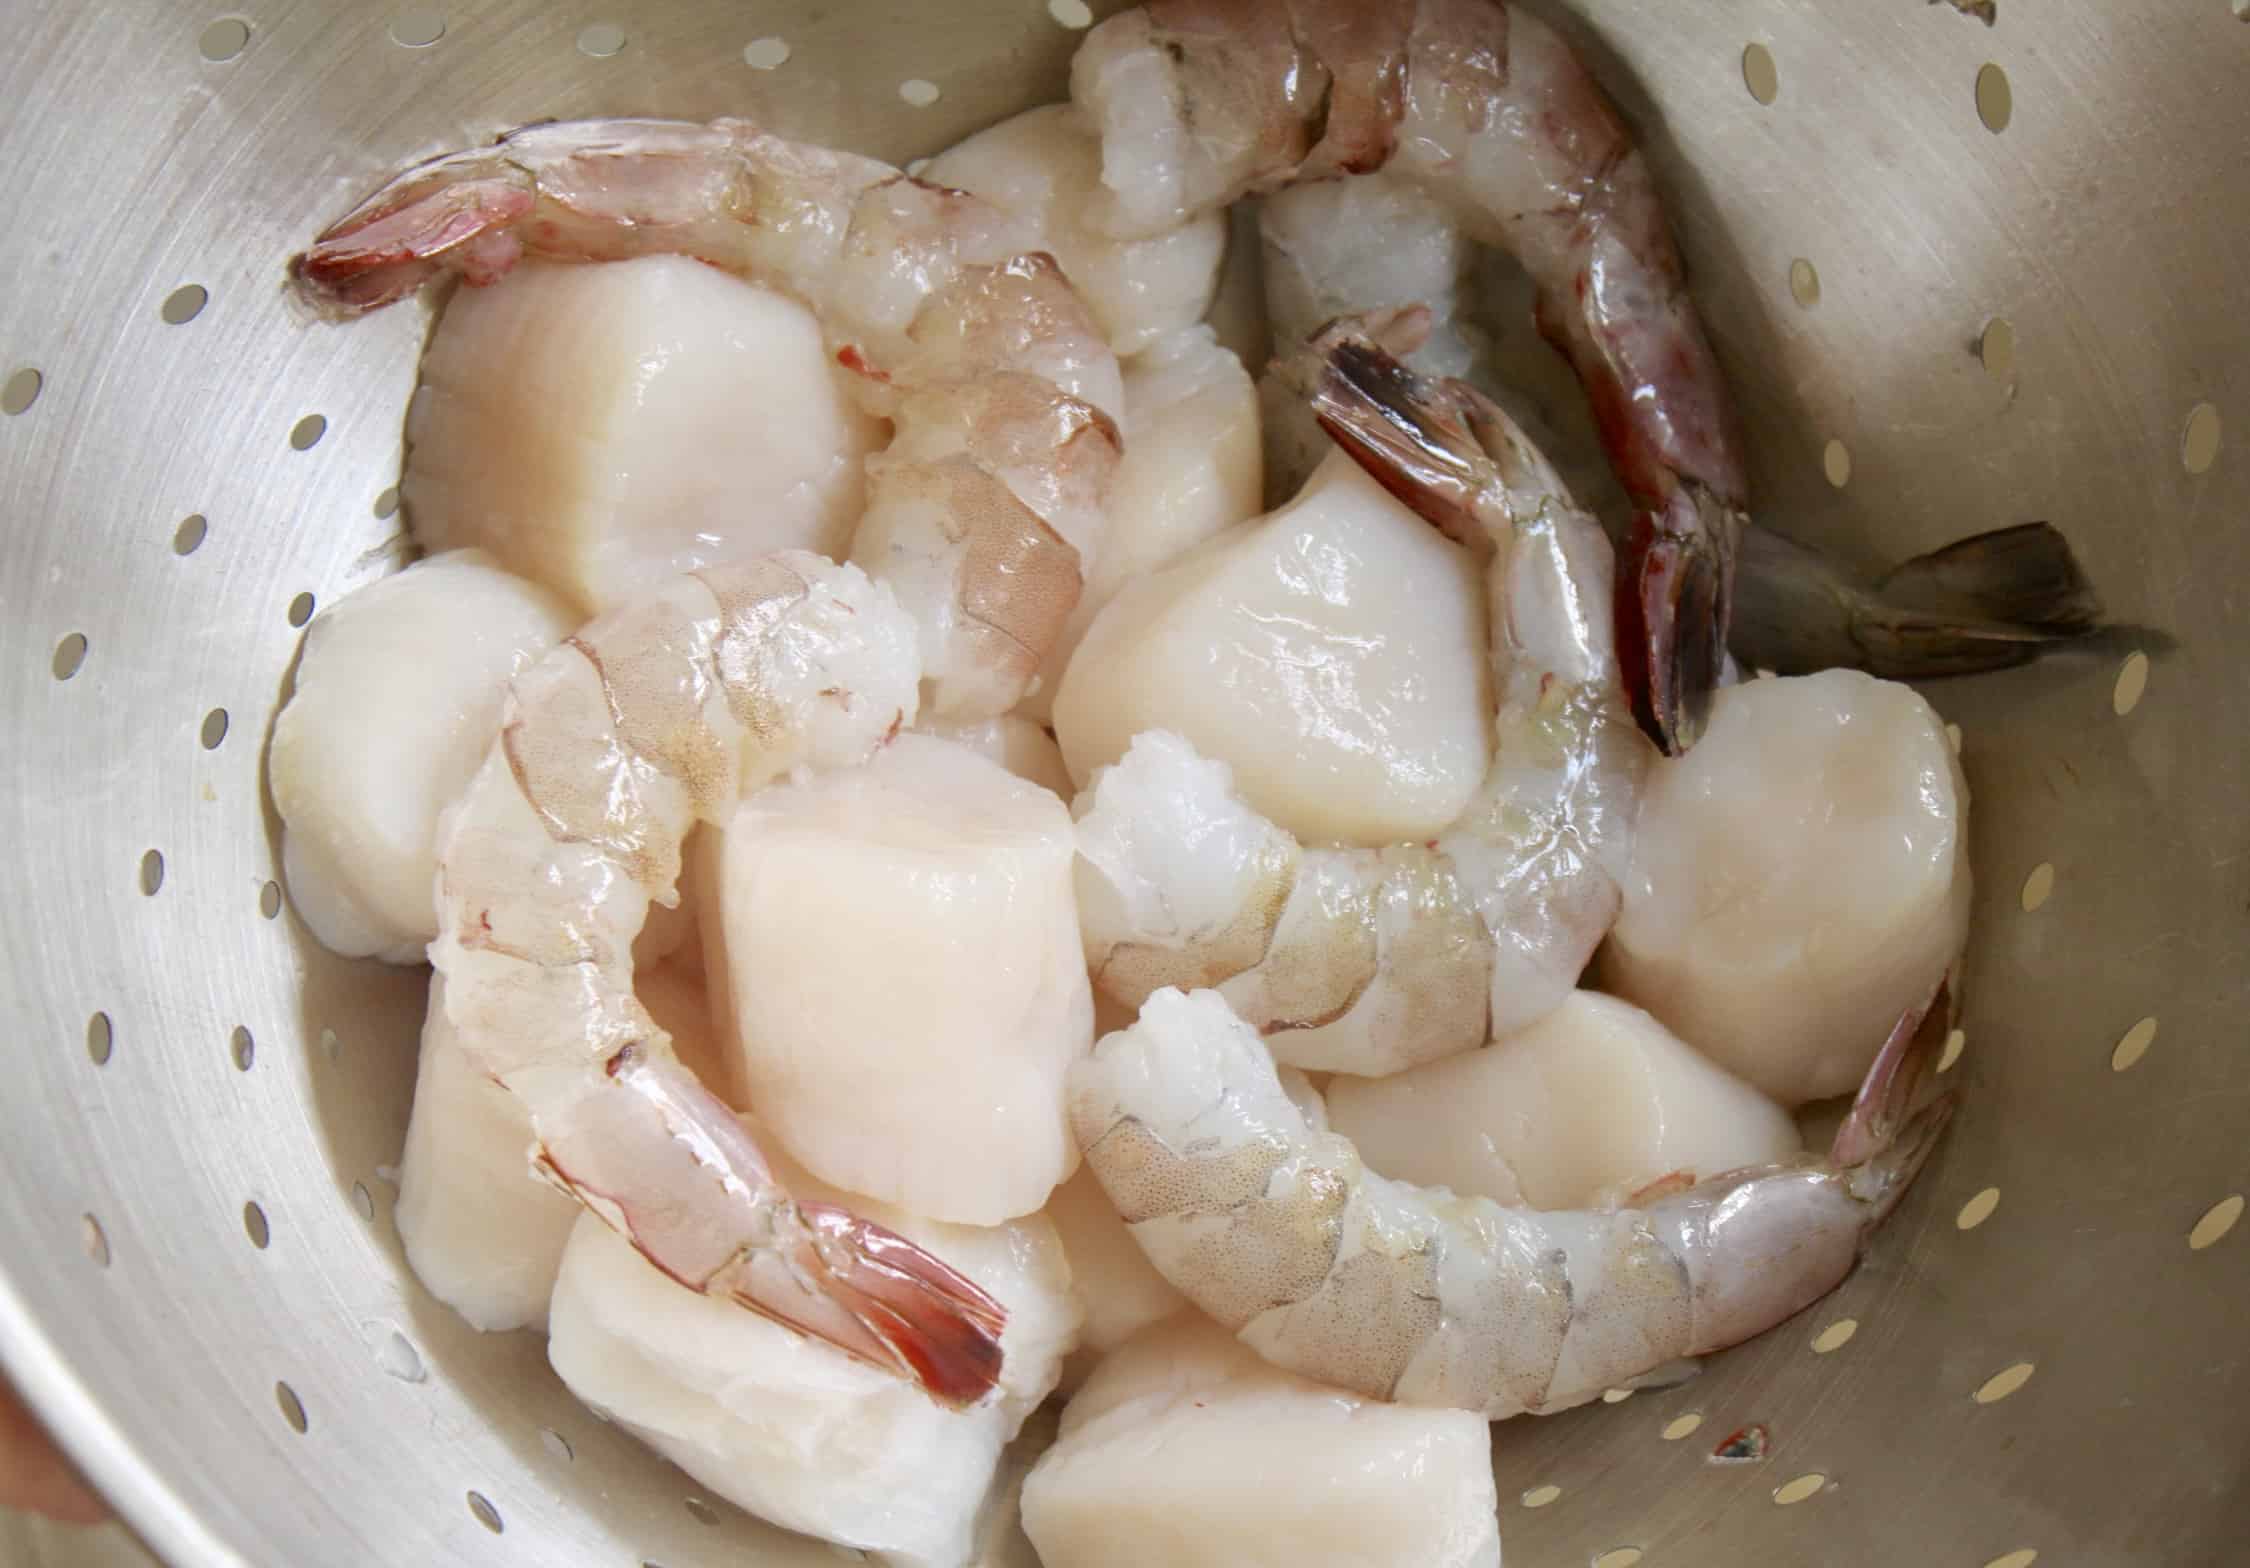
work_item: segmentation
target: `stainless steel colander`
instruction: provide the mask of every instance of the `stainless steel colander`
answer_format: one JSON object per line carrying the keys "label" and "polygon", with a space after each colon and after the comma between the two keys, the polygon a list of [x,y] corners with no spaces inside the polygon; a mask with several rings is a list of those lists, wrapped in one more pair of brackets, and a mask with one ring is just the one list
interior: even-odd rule
{"label": "stainless steel colander", "polygon": [[[832,1553],[720,1508],[565,1395],[530,1336],[479,1339],[414,1285],[390,1221],[423,982],[320,952],[283,907],[261,747],[306,618],[400,560],[400,428],[424,321],[402,309],[338,330],[295,318],[279,290],[288,252],[402,161],[539,116],[756,112],[788,133],[907,160],[1027,103],[1056,97],[1087,9],[1075,0],[553,0],[411,8],[338,0],[14,0],[0,26],[0,705],[0,837],[18,869],[1,915],[0,1359],[143,1538],[173,1564],[570,1565],[823,1564]],[[2242,807],[2250,741],[2250,28],[2243,0],[2002,0],[1996,28],[1919,0],[1575,0],[1564,19],[1648,144],[1750,430],[1761,513],[1854,556],[1899,556],[1983,526],[2048,517],[2072,537],[2123,629],[2088,651],[1931,693],[1959,729],[1975,800],[1979,907],[1957,1063],[1967,1112],[1864,1268],[1832,1298],[1679,1388],[1495,1431],[1504,1538],[1514,1566],[2205,1564],[2239,1557],[2250,1538],[2250,1228],[2233,1228],[2250,1181],[2250,827]]]}

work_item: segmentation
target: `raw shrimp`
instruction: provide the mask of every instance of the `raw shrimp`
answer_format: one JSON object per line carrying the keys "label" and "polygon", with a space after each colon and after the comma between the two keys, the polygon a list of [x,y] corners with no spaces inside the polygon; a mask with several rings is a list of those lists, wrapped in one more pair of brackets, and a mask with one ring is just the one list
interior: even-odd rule
{"label": "raw shrimp", "polygon": [[1120,371],[1100,331],[1051,258],[1032,249],[1026,228],[976,197],[918,182],[875,160],[782,140],[745,121],[685,122],[622,119],[543,125],[409,169],[320,236],[291,266],[300,293],[329,314],[349,315],[392,303],[447,273],[489,284],[525,256],[590,262],[661,253],[686,254],[797,296],[819,313],[837,360],[860,374],[869,409],[896,422],[891,447],[868,462],[868,504],[854,558],[896,589],[921,629],[930,716],[968,720],[1000,714],[1019,699],[1073,607],[1105,523],[1104,498],[1119,455]]}
{"label": "raw shrimp", "polygon": [[1108,1037],[1073,1073],[1073,1119],[1089,1164],[1150,1259],[1179,1290],[1271,1363],[1325,1383],[1400,1403],[1460,1407],[1494,1418],[1560,1409],[1765,1331],[1833,1289],[1926,1159],[1952,1110],[1948,1098],[1914,1111],[1912,1102],[1942,1009],[1917,1010],[1899,1022],[1826,1157],[1747,1168],[1617,1211],[1531,1211],[1390,1180],[1365,1168],[1349,1139],[1311,1129],[1283,1091],[1266,1047],[1215,992],[1152,996],[1134,1027]]}
{"label": "raw shrimp", "polygon": [[[1790,675],[1844,665],[1896,679],[1918,679],[2006,667],[2093,631],[2102,620],[2099,602],[2063,535],[2041,522],[1966,537],[1871,578],[1749,520],[1740,530],[1728,651],[1740,664]],[[1502,367],[1478,321],[1492,306],[1475,298],[1474,248],[1451,207],[1398,174],[1387,172],[1296,184],[1258,202],[1267,308],[1274,334],[1283,344],[1302,342],[1339,317],[1421,304],[1431,317],[1429,338],[1398,356],[1417,372],[1466,378],[1494,396],[1534,433],[1552,422],[1534,385],[1545,367],[1520,360]],[[1260,381],[1269,485],[1291,493],[1331,446],[1290,377],[1279,367]],[[1608,488],[1606,474],[1563,468],[1577,496],[1590,503]]]}
{"label": "raw shrimp", "polygon": [[523,1098],[532,1118],[533,1164],[687,1288],[750,1308],[919,1382],[946,1403],[974,1403],[998,1377],[1003,1311],[973,1282],[895,1234],[832,1204],[794,1202],[732,1111],[677,1060],[669,1039],[634,996],[632,946],[651,902],[676,900],[682,841],[694,823],[721,821],[741,794],[797,767],[841,767],[860,762],[914,716],[919,669],[913,625],[885,586],[807,552],[787,552],[682,577],[598,619],[511,682],[498,738],[439,833],[439,936],[431,948],[449,1021],[474,1065]]}
{"label": "raw shrimp", "polygon": [[1648,166],[1604,93],[1553,30],[1502,0],[1422,0],[1386,7],[1341,0],[1152,0],[1093,29],[1073,60],[1072,97],[1102,133],[1104,201],[1092,205],[1091,221],[1121,237],[1172,227],[1191,214],[1300,179],[1384,169],[1419,185],[1453,210],[1472,239],[1512,251],[1538,286],[1538,325],[1575,366],[1635,512],[1617,595],[1625,681],[1641,724],[1668,752],[1686,749],[1699,734],[1726,649],[1735,555],[1747,490],[1731,404],[1695,312]]}
{"label": "raw shrimp", "polygon": [[[1379,849],[1307,848],[1233,796],[1227,772],[1163,731],[1146,734],[1080,798],[1080,919],[1096,983],[1130,1006],[1164,986],[1216,986],[1294,1067],[1378,1075],[1471,1048],[1533,1022],[1565,998],[1617,914],[1646,748],[1623,705],[1611,632],[1611,547],[1596,521],[1573,505],[1544,460],[1502,413],[1465,385],[1416,377],[1346,323],[1310,347],[1299,373],[1331,434],[1406,503],[1462,543],[1493,551],[1487,579],[1497,713],[1494,764],[1462,817],[1431,843]],[[1397,321],[1374,325],[1396,340]]]}

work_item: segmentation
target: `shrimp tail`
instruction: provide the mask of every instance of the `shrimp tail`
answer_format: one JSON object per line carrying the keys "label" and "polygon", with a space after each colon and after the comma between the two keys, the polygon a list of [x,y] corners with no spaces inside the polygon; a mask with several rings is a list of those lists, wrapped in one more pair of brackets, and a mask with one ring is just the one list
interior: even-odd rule
{"label": "shrimp tail", "polygon": [[2063,534],[2046,522],[2032,522],[1969,536],[1900,564],[1881,580],[1877,591],[1893,605],[2014,625],[2060,638],[2080,635],[2094,628],[2103,614],[2099,599]]}
{"label": "shrimp tail", "polygon": [[1877,1054],[1826,1159],[1812,1157],[1720,1175],[1687,1193],[1659,1201],[1649,1212],[1665,1225],[1681,1224],[1689,1240],[1679,1251],[1701,1284],[1690,1352],[1703,1355],[1749,1339],[1809,1306],[1846,1278],[1933,1155],[1957,1107],[1957,1096],[1949,1091],[1916,1108],[1915,1099],[1948,1030],[1947,984],[1941,983],[1929,1001],[1904,1013]]}
{"label": "shrimp tail", "polygon": [[1935,1149],[1958,1106],[1958,1095],[1950,1090],[1914,1112],[1881,1149],[1864,1162],[1843,1172],[1851,1194],[1864,1205],[1863,1238],[1873,1232],[1901,1201]]}
{"label": "shrimp tail", "polygon": [[1786,675],[1836,667],[1860,668],[1891,679],[1920,679],[2006,668],[2027,662],[2056,645],[2086,636],[2102,625],[2102,605],[2064,536],[2049,524],[2036,522],[1975,534],[1903,563],[1870,584],[1818,552],[1758,526],[1744,529],[1732,648],[1738,661]]}
{"label": "shrimp tail", "polygon": [[1855,1170],[1879,1160],[1900,1138],[1901,1130],[1912,1123],[1916,1100],[1950,1029],[1950,980],[1942,979],[1927,1002],[1902,1014],[1871,1064],[1831,1146],[1830,1163],[1839,1170]]}
{"label": "shrimp tail", "polygon": [[594,1211],[658,1269],[687,1288],[734,1303],[922,1385],[935,1398],[950,1405],[971,1405],[994,1386],[1001,1370],[1005,1311],[970,1280],[900,1235],[831,1204],[795,1201],[781,1190],[760,1148],[733,1113],[655,1043],[635,1043],[618,1052],[603,1068],[603,1086],[574,1097],[539,1121],[535,1170]]}
{"label": "shrimp tail", "polygon": [[814,1250],[822,1265],[824,1294],[844,1305],[896,1355],[897,1359],[936,1400],[958,1406],[971,1405],[997,1384],[1002,1365],[1000,1338],[1006,1318],[1002,1309],[979,1287],[935,1257],[892,1232],[834,1205],[801,1203],[797,1212],[819,1239]]}
{"label": "shrimp tail", "polygon": [[1492,545],[1491,524],[1478,512],[1496,486],[1504,493],[1502,510],[1511,515],[1531,516],[1546,499],[1568,495],[1560,476],[1506,412],[1473,385],[1459,379],[1428,377],[1401,362],[1426,335],[1430,313],[1422,306],[1338,318],[1325,326],[1279,371],[1298,387],[1327,434],[1388,491],[1450,538],[1480,551]]}
{"label": "shrimp tail", "polygon": [[[1465,381],[1426,378],[1398,362],[1395,346],[1426,324],[1409,311],[1340,318],[1322,329],[1282,372],[1300,388],[1325,432],[1389,492],[1454,540],[1474,547],[1488,535],[1476,509],[1494,484],[1527,500],[1566,492],[1551,466],[1498,406]],[[1739,517],[1712,492],[1691,481],[1677,487],[1671,506],[1689,510],[1690,521],[1662,526],[1640,516],[1616,577],[1618,647],[1646,652],[1620,661],[1624,687],[1642,727],[1670,753],[1682,752],[1701,734],[1725,657]]]}
{"label": "shrimp tail", "polygon": [[1918,1099],[1940,1053],[1952,1022],[1952,976],[1943,977],[1926,1003],[1903,1014],[1873,1061],[1831,1146],[1828,1164],[1841,1174],[1851,1194],[1864,1206],[1863,1236],[1872,1233],[1895,1208],[1933,1152],[1958,1105],[1958,1095],[1950,1090],[1917,1107]]}
{"label": "shrimp tail", "polygon": [[1316,333],[1304,351],[1280,367],[1305,394],[1316,417],[1327,434],[1385,489],[1449,537],[1466,544],[1483,537],[1473,507],[1490,459],[1461,415],[1464,383],[1431,381],[1407,368],[1383,347],[1370,321],[1345,318]]}
{"label": "shrimp tail", "polygon": [[1997,16],[1997,0],[1928,0],[1932,4],[1950,3],[1960,14],[1982,21],[1988,27],[1995,25]]}
{"label": "shrimp tail", "polygon": [[510,231],[532,212],[537,200],[533,179],[522,169],[480,152],[444,157],[409,172],[323,232],[288,265],[297,294],[325,314],[344,320],[407,298],[451,266],[474,283],[490,283],[506,273],[521,256],[521,245]]}
{"label": "shrimp tail", "polygon": [[1709,490],[1691,483],[1682,485],[1668,507],[1691,520],[1669,525],[1646,511],[1636,515],[1619,562],[1615,588],[1619,647],[1640,652],[1623,660],[1622,676],[1637,722],[1667,755],[1682,755],[1701,735],[1722,676],[1735,600],[1735,539],[1742,530],[1742,518]]}

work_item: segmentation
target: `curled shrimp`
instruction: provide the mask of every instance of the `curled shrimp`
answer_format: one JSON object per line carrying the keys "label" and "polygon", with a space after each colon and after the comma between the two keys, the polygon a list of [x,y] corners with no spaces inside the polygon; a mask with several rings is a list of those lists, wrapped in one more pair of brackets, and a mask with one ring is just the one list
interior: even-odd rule
{"label": "curled shrimp", "polygon": [[667,1037],[634,997],[632,945],[652,902],[675,903],[682,839],[697,821],[721,821],[742,793],[794,768],[856,764],[914,716],[919,672],[915,628],[886,587],[811,553],[786,553],[688,575],[599,618],[511,682],[493,749],[440,829],[436,963],[448,1016],[476,1065],[525,1100],[534,1130],[533,1168],[615,1228],[662,1271],[689,1288],[742,1305],[920,1382],[938,1399],[965,1405],[984,1395],[998,1377],[1003,1310],[971,1281],[894,1233],[831,1205],[793,1201],[732,1111],[677,1061]]}
{"label": "curled shrimp", "polygon": [[1375,341],[1412,342],[1415,311],[1365,323],[1341,323],[1313,343],[1293,371],[1329,433],[1386,486],[1459,542],[1490,553],[1487,583],[1496,706],[1494,763],[1463,815],[1431,843],[1375,849],[1309,848],[1234,796],[1226,770],[1166,732],[1145,733],[1078,801],[1080,922],[1096,984],[1133,1006],[1163,987],[1216,987],[1293,1067],[1378,1075],[1475,1047],[1531,1023],[1564,1000],[1617,915],[1647,749],[1623,704],[1611,624],[1611,548],[1597,521],[1573,504],[1550,467],[1504,413],[1462,382],[1432,382],[1405,369]]}
{"label": "curled shrimp", "polygon": [[1829,1155],[1658,1184],[1640,1205],[1609,1211],[1530,1211],[1391,1180],[1366,1169],[1348,1138],[1313,1127],[1281,1088],[1270,1053],[1218,994],[1160,992],[1132,1027],[1107,1037],[1072,1073],[1073,1118],[1088,1164],[1152,1263],[1174,1286],[1273,1365],[1376,1398],[1473,1410],[1490,1418],[1563,1409],[1692,1357],[1750,1339],[1834,1289],[1929,1155],[1952,1109],[1949,1098],[1913,1109],[1937,1007],[1903,1017],[1876,1061]]}
{"label": "curled shrimp", "polygon": [[1668,753],[1688,748],[1700,732],[1726,651],[1736,548],[1746,489],[1731,403],[1683,282],[1682,267],[1648,168],[1606,95],[1554,31],[1501,0],[1427,0],[1377,7],[1346,0],[1151,0],[1094,28],[1074,58],[1071,95],[1102,133],[1104,194],[1093,221],[1121,237],[1156,232],[1210,207],[1303,179],[1388,169],[1437,197],[1476,240],[1512,251],[1537,285],[1540,330],[1569,357],[1592,403],[1611,461],[1637,509],[1617,594],[1626,683],[1642,726]]}
{"label": "curled shrimp", "polygon": [[526,256],[574,262],[681,253],[799,297],[819,315],[838,361],[857,372],[870,410],[895,420],[894,442],[868,465],[868,500],[853,557],[896,590],[921,629],[929,715],[964,722],[1002,714],[1022,696],[1075,604],[1105,525],[1105,496],[1119,456],[1120,373],[1099,329],[1058,268],[1017,221],[969,194],[921,183],[876,160],[783,140],[745,121],[685,122],[621,119],[542,125],[408,169],[318,237],[290,268],[299,294],[328,315],[350,316],[394,302],[447,275],[490,284]]}

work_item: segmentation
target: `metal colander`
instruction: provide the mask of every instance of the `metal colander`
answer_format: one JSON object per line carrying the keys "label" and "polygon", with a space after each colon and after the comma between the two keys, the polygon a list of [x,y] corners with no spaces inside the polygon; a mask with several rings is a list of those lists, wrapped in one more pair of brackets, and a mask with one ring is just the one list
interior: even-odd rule
{"label": "metal colander", "polygon": [[[174,1564],[699,1565],[829,1563],[833,1553],[718,1506],[565,1394],[529,1335],[480,1339],[417,1288],[390,1219],[424,982],[324,954],[284,909],[263,741],[309,614],[400,562],[400,428],[426,318],[404,308],[337,330],[286,308],[282,261],[314,229],[407,160],[541,116],[756,113],[789,134],[909,160],[1025,104],[1057,97],[1088,9],[1075,1],[500,0],[418,9],[355,2],[16,1],[0,34],[9,220],[0,231],[0,691],[11,735],[0,768],[0,835],[18,867],[0,921],[9,1081],[0,1108],[0,1359],[145,1541]],[[1957,1128],[1864,1267],[1832,1298],[1677,1388],[1495,1430],[1504,1536],[1511,1565],[2198,1564],[2234,1558],[2250,1535],[2250,1229],[2232,1228],[2250,1181],[2250,832],[2241,806],[2250,721],[2241,612],[2250,563],[2250,49],[2243,0],[2002,0],[1996,28],[1919,0],[1577,1],[1563,18],[1648,145],[1749,431],[1760,514],[1856,558],[1897,557],[1986,526],[2047,517],[2073,539],[2121,628],[2106,641],[2024,670],[1936,687],[1973,782],[1979,907],[1953,1080],[1968,1092]]]}

